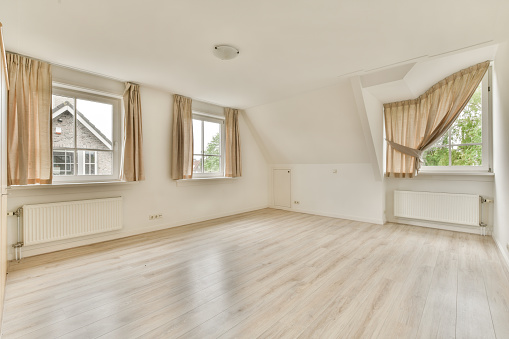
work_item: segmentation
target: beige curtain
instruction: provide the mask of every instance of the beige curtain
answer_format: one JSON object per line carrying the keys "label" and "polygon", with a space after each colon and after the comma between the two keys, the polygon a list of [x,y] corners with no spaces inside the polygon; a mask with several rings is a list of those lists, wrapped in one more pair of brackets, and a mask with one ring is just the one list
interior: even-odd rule
{"label": "beige curtain", "polygon": [[188,179],[192,178],[193,170],[193,135],[192,112],[192,99],[178,95],[174,95],[172,139],[172,153],[171,176],[173,180],[184,179]]}
{"label": "beige curtain", "polygon": [[143,158],[143,146],[142,123],[142,112],[139,85],[127,82],[123,98],[125,111],[124,122],[124,148],[122,174],[121,175],[122,179],[126,181],[140,181],[145,180]]}
{"label": "beige curtain", "polygon": [[387,144],[386,176],[408,178],[414,177],[419,171],[423,151],[430,147],[445,134],[465,107],[481,81],[489,66],[489,60],[455,73],[442,80],[433,86],[417,99],[399,102],[384,104],[385,122]]}
{"label": "beige curtain", "polygon": [[239,130],[238,115],[239,113],[237,109],[225,108],[225,177],[240,177],[242,173],[241,155]]}
{"label": "beige curtain", "polygon": [[10,88],[8,92],[7,131],[7,185],[48,184],[52,184],[52,148],[51,105],[52,87],[51,66],[47,63],[14,54],[7,53],[7,64],[9,75]]}

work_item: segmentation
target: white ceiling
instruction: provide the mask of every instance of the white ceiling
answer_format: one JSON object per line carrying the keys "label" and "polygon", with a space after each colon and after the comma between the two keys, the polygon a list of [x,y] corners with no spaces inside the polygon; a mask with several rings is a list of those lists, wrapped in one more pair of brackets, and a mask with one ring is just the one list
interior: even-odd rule
{"label": "white ceiling", "polygon": [[[235,0],[168,1],[110,0],[0,0],[0,20],[4,26],[5,43],[8,50],[103,75],[153,86],[215,104],[241,108],[248,108],[340,82],[340,76],[354,72],[366,72],[413,59],[440,54],[487,42],[500,42],[509,39],[509,0],[384,0],[278,0],[239,1]],[[217,60],[211,53],[214,44],[230,44],[240,49],[240,57],[230,61]]]}

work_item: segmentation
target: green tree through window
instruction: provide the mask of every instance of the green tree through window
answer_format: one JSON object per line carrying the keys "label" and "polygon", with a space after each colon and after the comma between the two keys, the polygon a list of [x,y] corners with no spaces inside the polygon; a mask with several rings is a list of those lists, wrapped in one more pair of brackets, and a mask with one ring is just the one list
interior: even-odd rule
{"label": "green tree through window", "polygon": [[482,165],[482,85],[481,83],[474,93],[471,99],[453,125],[437,144],[425,152],[423,157],[426,166],[478,166]]}
{"label": "green tree through window", "polygon": [[[220,171],[220,156],[206,156],[204,163],[204,172],[213,173]],[[207,154],[217,154],[217,155],[221,154],[220,143],[220,133],[217,133],[207,145],[204,153]]]}

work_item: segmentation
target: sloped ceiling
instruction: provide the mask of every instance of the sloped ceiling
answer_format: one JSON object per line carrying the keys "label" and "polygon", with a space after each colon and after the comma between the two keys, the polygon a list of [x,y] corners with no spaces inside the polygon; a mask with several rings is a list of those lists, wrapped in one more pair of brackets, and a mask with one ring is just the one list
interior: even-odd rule
{"label": "sloped ceiling", "polygon": [[[0,5],[0,20],[4,26],[5,42],[8,50],[84,70],[157,87],[223,106],[248,108],[340,82],[339,76],[360,71],[369,72],[374,69],[427,56],[431,56],[490,41],[498,42],[509,38],[509,1],[505,0],[419,0],[355,0],[266,0],[248,1],[226,0],[205,1],[73,0],[1,0]],[[227,43],[238,47],[242,54],[230,62],[215,59],[211,52],[214,45]]]}
{"label": "sloped ceiling", "polygon": [[258,106],[247,110],[246,112],[253,126],[258,133],[269,156],[268,162],[278,164],[322,164],[345,163],[366,163],[370,162],[352,89],[350,82],[345,81],[340,84],[309,92],[270,104]]}
{"label": "sloped ceiling", "polygon": [[494,60],[498,45],[490,45],[466,51],[429,59],[424,59],[420,62],[396,67],[366,75],[361,76],[363,86],[383,103],[394,102],[404,100],[414,99],[421,95],[435,84],[444,78],[458,71],[484,61],[489,60]]}
{"label": "sloped ceiling", "polygon": [[[276,164],[296,164],[371,163],[375,174],[383,173],[383,103],[416,98],[437,82],[449,75],[462,69],[483,61],[494,59],[498,45],[491,45],[433,58],[421,58],[421,61],[396,66],[360,76],[358,83],[346,81],[337,85],[331,86],[246,110],[247,115],[255,129],[260,135],[259,139],[269,154],[269,162]],[[361,97],[356,99],[354,92],[357,88]]]}

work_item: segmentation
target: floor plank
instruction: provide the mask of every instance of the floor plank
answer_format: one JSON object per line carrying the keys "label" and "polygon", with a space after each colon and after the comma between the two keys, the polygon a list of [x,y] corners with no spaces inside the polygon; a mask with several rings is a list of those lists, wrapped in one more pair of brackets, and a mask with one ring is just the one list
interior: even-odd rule
{"label": "floor plank", "polygon": [[234,216],[33,257],[10,263],[6,289],[4,319],[2,333],[4,338],[177,338],[416,338],[509,338],[509,286],[507,271],[492,238],[396,224],[379,225],[271,209],[264,209]]}

